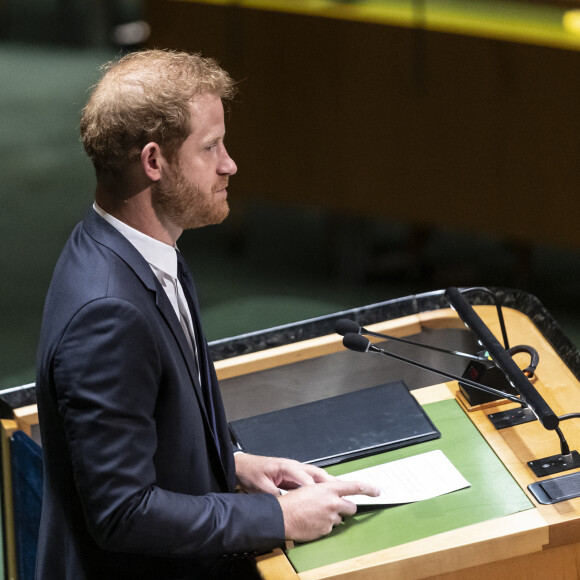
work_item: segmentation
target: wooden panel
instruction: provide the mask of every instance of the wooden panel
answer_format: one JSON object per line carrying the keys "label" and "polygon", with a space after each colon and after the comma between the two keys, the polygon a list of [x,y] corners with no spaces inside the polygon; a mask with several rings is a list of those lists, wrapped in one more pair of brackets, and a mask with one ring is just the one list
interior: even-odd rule
{"label": "wooden panel", "polygon": [[261,556],[257,558],[258,568],[264,578],[270,578],[280,580],[298,580],[298,576],[280,548],[271,553]]}
{"label": "wooden panel", "polygon": [[10,457],[10,438],[13,432],[17,430],[17,425],[15,421],[6,419],[0,420],[0,430],[2,457],[2,475],[4,542],[4,553],[6,568],[3,572],[6,579],[11,580],[17,580],[18,575],[17,564],[15,529],[12,489],[12,481]]}
{"label": "wooden panel", "polygon": [[580,181],[580,166],[575,158],[580,147],[580,117],[575,113],[580,97],[580,52],[372,23],[203,4],[149,0],[149,18],[153,28],[152,45],[199,51],[217,57],[240,83],[240,95],[233,105],[226,142],[240,170],[231,183],[232,203],[246,198],[327,208],[333,212],[389,218],[426,225],[495,234],[519,241],[549,243],[580,248],[576,217],[580,212],[576,186]]}
{"label": "wooden panel", "polygon": [[[386,577],[398,579],[430,578],[440,580],[481,580],[493,577],[537,577],[538,571],[552,578],[577,578],[580,547],[580,498],[549,506],[536,505],[536,509],[461,529],[300,574],[300,579],[309,580],[326,578],[379,579]],[[537,421],[497,432],[486,417],[488,413],[515,406],[498,403],[466,412],[523,489],[537,479],[526,465],[528,460],[559,453],[559,444],[555,433],[546,431]],[[511,344],[530,344],[539,351],[540,361],[534,381],[536,387],[558,414],[580,409],[580,391],[578,381],[527,317],[518,311],[503,309]],[[447,384],[413,391],[419,401],[425,403],[450,397],[457,393],[457,383]],[[423,313],[417,316],[422,327],[432,324],[439,328],[457,323],[457,316],[450,310]],[[496,335],[501,336],[495,306],[480,306],[474,308]],[[580,426],[567,422],[562,425],[572,449],[580,447]],[[387,333],[389,323],[385,323],[380,329]],[[412,326],[416,323],[415,317],[410,317]],[[522,366],[528,362],[522,359]]]}
{"label": "wooden panel", "polygon": [[[470,526],[300,574],[300,579],[309,580],[326,578],[381,579],[387,577],[395,579],[431,578],[438,580],[480,580],[495,577],[533,578],[541,570],[541,577],[577,578],[580,549],[580,497],[553,505],[535,505],[534,509],[498,519]],[[488,413],[514,406],[500,402],[465,411],[522,488],[537,479],[526,465],[527,461],[560,452],[555,432],[546,431],[538,421],[496,432],[487,418]],[[504,315],[511,344],[528,344],[538,350],[540,361],[533,382],[557,414],[580,410],[580,384],[539,331],[523,313],[504,307]],[[219,374],[231,377],[300,360],[306,360],[337,351],[342,348],[341,337],[332,335],[216,363]],[[444,308],[374,325],[373,330],[402,336],[416,333],[429,328],[455,328],[462,325],[454,311]],[[260,569],[267,580],[295,579],[296,575],[282,552],[278,551],[260,559]],[[457,383],[447,383],[413,391],[419,402],[426,403],[452,397],[457,394]],[[501,336],[494,306],[475,306],[476,311],[496,336]],[[561,425],[572,449],[580,449],[580,424],[568,420]],[[528,364],[524,357],[520,364]]]}
{"label": "wooden panel", "polygon": [[[287,364],[309,359],[344,350],[342,343],[342,336],[334,334],[301,342],[269,349],[216,362],[215,366],[218,378],[222,380]],[[387,332],[393,336],[404,336],[421,332],[421,326],[417,316],[411,316],[384,323],[375,324],[367,327],[375,332]],[[457,321],[453,319],[453,324]]]}
{"label": "wooden panel", "polygon": [[33,404],[25,407],[21,407],[14,410],[14,418],[19,429],[25,432],[28,436],[32,437],[32,426],[38,424],[38,412],[37,405]]}

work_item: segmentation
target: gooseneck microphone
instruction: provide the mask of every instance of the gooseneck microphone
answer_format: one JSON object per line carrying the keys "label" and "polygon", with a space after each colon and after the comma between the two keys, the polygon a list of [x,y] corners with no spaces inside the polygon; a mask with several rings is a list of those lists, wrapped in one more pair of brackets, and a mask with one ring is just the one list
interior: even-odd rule
{"label": "gooseneck microphone", "polygon": [[[336,332],[343,335],[343,345],[348,349],[359,352],[372,352],[384,355],[459,382],[461,386],[465,385],[513,402],[524,408],[519,416],[524,418],[523,422],[530,420],[526,417],[535,415],[546,430],[553,430],[559,438],[561,454],[526,462],[532,471],[539,477],[580,467],[580,453],[571,450],[559,425],[560,420],[580,417],[580,413],[573,413],[559,417],[553,411],[535,388],[526,375],[533,373],[538,363],[538,352],[531,347],[524,345],[510,348],[499,302],[494,297],[504,341],[505,349],[499,342],[457,288],[451,287],[446,290],[445,295],[451,307],[455,309],[461,320],[472,330],[486,350],[485,357],[489,356],[494,364],[505,377],[507,384],[514,388],[518,396],[507,393],[464,377],[458,377],[396,354],[385,351],[372,344],[365,334],[423,347],[427,346],[390,336],[371,332],[351,320],[341,319],[336,324]],[[518,352],[526,352],[531,356],[531,362],[527,369],[521,370],[511,357]],[[472,357],[489,363],[489,358]],[[436,348],[432,348],[453,354],[463,354]],[[485,290],[475,288],[466,291]],[[493,423],[500,429],[499,423]],[[519,424],[513,421],[512,425]]]}
{"label": "gooseneck microphone", "polygon": [[345,334],[343,340],[343,344],[347,349],[358,352],[368,352],[372,349],[373,352],[378,352],[380,349],[371,344],[370,340],[364,336],[350,332]]}
{"label": "gooseneck microphone", "polygon": [[344,318],[338,320],[335,325],[335,330],[337,334],[344,336],[349,333],[372,336],[418,347],[438,352],[458,356],[477,361],[488,361],[485,357],[473,355],[453,350],[444,349],[442,348],[424,344],[394,336],[378,333],[367,329],[361,326],[353,320]]}
{"label": "gooseneck microphone", "polygon": [[486,349],[494,362],[521,396],[522,399],[533,412],[545,428],[549,430],[557,429],[559,422],[558,417],[548,405],[525,375],[498,341],[465,298],[457,288],[451,287],[446,290],[445,295],[449,303],[455,310],[465,325],[473,331]]}
{"label": "gooseneck microphone", "polygon": [[527,406],[525,402],[515,396],[481,384],[431,367],[396,354],[385,351],[373,345],[367,337],[354,333],[345,333],[343,340],[343,344],[347,349],[359,352],[371,352],[384,355],[434,373],[449,379],[459,381],[472,387],[489,393],[500,398],[504,398],[524,406]]}
{"label": "gooseneck microphone", "polygon": [[[350,319],[342,318],[337,321],[335,325],[335,332],[340,335],[344,336],[348,333],[361,334],[361,331],[364,330],[359,324],[354,321]],[[367,334],[366,330],[363,334]]]}

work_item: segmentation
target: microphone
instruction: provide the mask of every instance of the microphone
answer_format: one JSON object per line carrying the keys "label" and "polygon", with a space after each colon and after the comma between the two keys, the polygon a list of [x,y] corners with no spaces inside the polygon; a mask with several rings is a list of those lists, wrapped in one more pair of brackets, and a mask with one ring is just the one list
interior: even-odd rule
{"label": "microphone", "polygon": [[[348,333],[361,334],[364,329],[360,325],[354,321],[346,318],[342,318],[337,321],[335,325],[335,332],[340,335],[344,336]],[[365,334],[369,334],[366,331]]]}
{"label": "microphone", "polygon": [[486,362],[489,360],[484,356],[477,356],[457,351],[444,349],[430,345],[423,344],[405,339],[389,335],[377,333],[369,330],[361,326],[353,320],[342,318],[335,323],[335,330],[337,334],[344,336],[348,334],[368,335],[414,346],[434,351],[457,356],[480,362]]}
{"label": "microphone", "polygon": [[344,335],[343,344],[347,349],[352,350],[358,352],[381,351],[376,347],[374,347],[368,338],[365,337],[360,334],[356,334],[351,332],[349,332]]}
{"label": "microphone", "polygon": [[439,370],[396,354],[385,351],[372,344],[368,338],[359,334],[351,333],[344,334],[343,345],[348,349],[357,352],[371,352],[381,354],[437,374],[451,380],[459,381],[472,387],[492,394],[499,398],[504,398],[524,406],[528,406],[525,402],[519,398],[508,393],[503,392],[488,386]]}
{"label": "microphone", "polygon": [[549,430],[554,430],[558,428],[559,420],[557,416],[499,342],[457,288],[451,287],[445,291],[445,296],[450,304],[456,311],[467,327],[473,330],[496,364],[537,417],[545,428]]}

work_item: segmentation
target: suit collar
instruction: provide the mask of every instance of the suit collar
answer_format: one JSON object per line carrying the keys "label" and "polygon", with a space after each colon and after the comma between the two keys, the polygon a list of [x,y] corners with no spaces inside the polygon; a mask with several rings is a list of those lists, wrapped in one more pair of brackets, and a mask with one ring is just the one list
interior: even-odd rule
{"label": "suit collar", "polygon": [[118,231],[91,208],[83,220],[83,226],[88,235],[94,239],[97,243],[104,245],[120,257],[135,273],[141,280],[149,290],[157,292],[156,278],[147,262],[136,248]]}
{"label": "suit collar", "polygon": [[106,212],[95,203],[93,205],[94,210],[106,221],[110,224],[118,231],[134,246],[150,265],[154,271],[159,270],[165,273],[175,280],[177,277],[177,262],[176,247],[168,244],[152,237],[134,228],[110,214]]}
{"label": "suit collar", "polygon": [[[83,220],[83,226],[88,235],[98,243],[108,248],[127,264],[139,278],[147,289],[154,293],[156,306],[170,328],[186,362],[193,386],[208,429],[212,433],[212,429],[198,377],[194,356],[188,343],[170,302],[167,296],[146,260],[132,244],[118,231],[91,208]],[[205,341],[201,338],[200,361],[201,365],[207,370],[207,365],[211,363],[205,348]],[[222,468],[226,471],[222,461]]]}
{"label": "suit collar", "polygon": [[194,357],[172,306],[166,294],[147,261],[133,245],[118,231],[91,208],[83,221],[83,226],[87,233],[98,243],[107,247],[126,263],[141,281],[147,289],[155,294],[155,304],[171,330],[177,342],[185,360],[201,405],[204,408]]}

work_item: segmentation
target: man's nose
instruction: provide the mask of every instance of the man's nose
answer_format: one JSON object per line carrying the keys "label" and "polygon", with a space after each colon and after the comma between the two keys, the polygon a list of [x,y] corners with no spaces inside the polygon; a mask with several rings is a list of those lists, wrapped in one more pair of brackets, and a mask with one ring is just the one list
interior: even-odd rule
{"label": "man's nose", "polygon": [[219,173],[223,175],[234,175],[237,171],[237,165],[229,155],[224,147],[222,158],[219,168]]}

